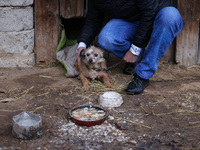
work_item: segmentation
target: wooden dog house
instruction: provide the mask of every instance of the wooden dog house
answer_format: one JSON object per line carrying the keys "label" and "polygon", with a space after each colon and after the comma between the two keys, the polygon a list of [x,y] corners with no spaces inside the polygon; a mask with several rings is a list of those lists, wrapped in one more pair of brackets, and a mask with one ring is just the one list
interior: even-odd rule
{"label": "wooden dog house", "polygon": [[[37,0],[34,5],[35,9],[34,13],[35,19],[35,44],[36,64],[50,64],[56,62],[56,49],[59,41],[61,28],[61,17],[66,19],[75,18],[84,18],[87,10],[87,0]],[[178,35],[176,39],[170,47],[166,54],[164,58],[165,60],[169,60],[177,63],[181,65],[189,66],[192,65],[200,64],[200,44],[199,31],[200,23],[199,25],[200,15],[200,0],[177,0],[177,5],[179,10],[182,15],[184,23],[184,27],[182,32]]]}

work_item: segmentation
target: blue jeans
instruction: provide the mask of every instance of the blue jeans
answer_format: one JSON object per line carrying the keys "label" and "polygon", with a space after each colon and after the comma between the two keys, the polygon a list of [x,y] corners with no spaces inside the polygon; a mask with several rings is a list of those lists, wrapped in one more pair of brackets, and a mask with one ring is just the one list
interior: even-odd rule
{"label": "blue jeans", "polygon": [[[144,52],[141,52],[138,60],[142,57],[142,61],[138,63],[136,69],[136,73],[142,78],[147,79],[151,78],[155,74],[158,67],[158,62],[164,55],[176,36],[182,31],[183,25],[182,17],[177,9],[173,7],[165,7],[159,11],[156,17],[154,22],[153,29],[149,43]],[[98,37],[98,43],[100,47],[109,52],[111,52],[120,58],[122,58],[129,49],[132,43],[132,40],[136,32],[140,22],[139,21],[131,22],[126,21],[121,19],[112,19],[106,24],[100,33]]]}

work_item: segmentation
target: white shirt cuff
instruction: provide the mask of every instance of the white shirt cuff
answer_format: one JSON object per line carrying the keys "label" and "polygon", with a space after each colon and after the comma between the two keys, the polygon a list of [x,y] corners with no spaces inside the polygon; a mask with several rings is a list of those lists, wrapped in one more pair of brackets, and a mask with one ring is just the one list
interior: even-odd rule
{"label": "white shirt cuff", "polygon": [[139,55],[141,51],[143,49],[136,46],[133,44],[132,44],[130,48],[131,53],[134,55],[139,56]]}
{"label": "white shirt cuff", "polygon": [[80,42],[78,45],[78,49],[79,47],[83,47],[86,48],[86,44],[84,42]]}
{"label": "white shirt cuff", "polygon": [[86,48],[87,47],[85,43],[84,42],[80,42],[78,45],[77,50],[76,48],[76,53],[78,53],[78,48],[82,47]]}

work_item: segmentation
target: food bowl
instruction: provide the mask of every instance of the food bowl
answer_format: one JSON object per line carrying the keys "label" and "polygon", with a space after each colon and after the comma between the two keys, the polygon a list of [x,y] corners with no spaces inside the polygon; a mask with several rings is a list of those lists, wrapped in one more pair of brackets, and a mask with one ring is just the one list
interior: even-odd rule
{"label": "food bowl", "polygon": [[13,125],[12,132],[13,136],[21,139],[28,140],[35,138],[41,137],[42,135],[42,121],[41,117],[37,114],[35,114],[28,112],[25,111],[13,117]]}
{"label": "food bowl", "polygon": [[122,96],[118,93],[116,92],[105,92],[104,94],[100,95],[99,100],[99,104],[105,107],[117,107],[121,106],[121,105],[123,102]]}
{"label": "food bowl", "polygon": [[99,125],[103,123],[107,117],[108,116],[108,112],[103,108],[98,106],[92,105],[80,105],[82,106],[75,107],[70,110],[69,113],[71,120],[76,124],[82,126],[90,126]]}

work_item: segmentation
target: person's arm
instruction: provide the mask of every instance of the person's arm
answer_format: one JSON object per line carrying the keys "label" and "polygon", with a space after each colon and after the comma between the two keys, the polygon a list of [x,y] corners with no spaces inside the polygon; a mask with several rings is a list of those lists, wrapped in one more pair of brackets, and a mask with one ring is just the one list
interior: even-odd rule
{"label": "person's arm", "polygon": [[142,49],[146,47],[150,39],[151,33],[153,28],[153,24],[157,13],[158,11],[158,3],[155,1],[157,0],[137,0],[136,3],[140,13],[140,17],[141,17],[139,26],[134,37],[133,42],[129,50],[128,50],[123,58],[123,60],[127,62],[132,63],[136,62],[140,53]]}
{"label": "person's arm", "polygon": [[86,44],[86,46],[89,46],[92,42],[95,37],[98,33],[101,27],[102,27],[102,23],[104,18],[104,13],[99,10],[99,9],[95,7],[95,1],[91,0],[89,0],[88,3],[88,11],[86,17],[85,23],[83,27],[82,31],[77,41],[78,43],[82,42]]}
{"label": "person's arm", "polygon": [[88,3],[88,9],[85,21],[85,23],[79,37],[77,41],[79,45],[78,46],[77,52],[78,54],[78,65],[80,65],[80,54],[81,50],[85,49],[90,45],[97,34],[99,30],[102,25],[103,20],[104,16],[103,12],[102,12],[96,8],[93,0],[89,0]]}
{"label": "person's arm", "polygon": [[124,61],[129,63],[133,63],[137,61],[138,57],[139,56],[142,49],[143,48],[140,48],[132,44],[130,48],[126,53],[123,58]]}
{"label": "person's arm", "polygon": [[158,11],[159,5],[157,1],[155,0],[136,0],[136,4],[140,14],[140,23],[133,40],[133,44],[138,47],[141,48],[145,48],[147,45],[150,39],[151,33],[152,31],[155,18]]}

